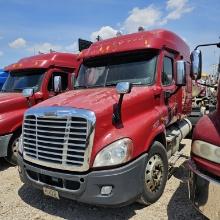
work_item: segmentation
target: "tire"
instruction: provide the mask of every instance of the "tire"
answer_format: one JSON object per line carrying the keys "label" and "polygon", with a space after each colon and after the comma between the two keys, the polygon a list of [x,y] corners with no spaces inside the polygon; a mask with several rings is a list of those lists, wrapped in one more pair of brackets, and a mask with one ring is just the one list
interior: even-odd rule
{"label": "tire", "polygon": [[152,145],[148,155],[147,157],[143,178],[143,191],[140,197],[137,201],[138,202],[144,205],[149,205],[155,202],[160,198],[163,193],[167,181],[168,175],[168,164],[167,153],[164,146],[159,142],[155,141]]}
{"label": "tire", "polygon": [[6,157],[5,158],[10,164],[15,166],[16,164],[17,166],[17,159],[18,149],[19,139],[21,135],[21,133],[15,133],[12,137],[10,141],[9,142],[8,149],[8,153]]}

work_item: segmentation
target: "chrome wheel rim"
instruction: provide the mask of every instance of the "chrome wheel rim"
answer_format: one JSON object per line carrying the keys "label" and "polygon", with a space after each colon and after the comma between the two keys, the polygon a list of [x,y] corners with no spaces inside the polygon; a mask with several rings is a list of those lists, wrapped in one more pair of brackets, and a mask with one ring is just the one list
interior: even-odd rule
{"label": "chrome wheel rim", "polygon": [[156,193],[160,188],[162,183],[164,172],[164,167],[163,162],[160,156],[158,155],[153,155],[149,160],[146,167],[145,174],[145,182],[146,188],[147,188],[149,192]]}
{"label": "chrome wheel rim", "polygon": [[12,146],[12,155],[16,157],[17,157],[18,151],[19,142],[19,138],[16,138],[13,143]]}

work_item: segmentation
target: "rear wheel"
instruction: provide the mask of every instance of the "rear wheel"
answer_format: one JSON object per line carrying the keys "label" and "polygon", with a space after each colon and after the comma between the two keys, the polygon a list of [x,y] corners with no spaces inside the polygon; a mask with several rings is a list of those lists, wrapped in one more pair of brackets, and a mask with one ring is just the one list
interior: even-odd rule
{"label": "rear wheel", "polygon": [[146,163],[144,176],[143,181],[143,191],[140,198],[139,197],[138,202],[145,205],[149,205],[157,201],[161,196],[164,190],[167,181],[168,173],[168,164],[167,153],[163,145],[159,142],[155,141],[152,146],[149,152]]}
{"label": "rear wheel", "polygon": [[21,134],[19,133],[15,133],[12,137],[9,143],[8,150],[8,154],[6,158],[5,158],[9,163],[13,165],[17,165],[17,157],[18,151],[19,139]]}

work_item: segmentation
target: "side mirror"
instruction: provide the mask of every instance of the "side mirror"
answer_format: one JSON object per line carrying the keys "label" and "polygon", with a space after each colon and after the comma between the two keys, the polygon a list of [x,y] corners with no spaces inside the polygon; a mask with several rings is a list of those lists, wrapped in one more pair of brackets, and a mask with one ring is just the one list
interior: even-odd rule
{"label": "side mirror", "polygon": [[186,62],[183,60],[178,60],[176,63],[177,67],[177,71],[176,84],[178,86],[185,86],[186,84]]}
{"label": "side mirror", "polygon": [[191,72],[194,78],[195,79],[199,79],[201,78],[202,68],[202,54],[200,50],[197,49],[195,50],[191,53],[190,59],[191,57]]}
{"label": "side mirror", "polygon": [[58,93],[62,91],[62,85],[61,80],[61,76],[55,76],[54,79],[54,92]]}
{"label": "side mirror", "polygon": [[34,92],[34,89],[32,88],[25,88],[27,89],[23,89],[22,94],[25,98],[29,98],[29,97],[33,96]]}
{"label": "side mirror", "polygon": [[113,110],[112,123],[116,125],[117,124],[118,124],[122,123],[121,110],[124,94],[127,94],[131,92],[132,84],[129,82],[119,82],[118,84],[117,82],[116,89],[117,93],[120,95],[119,100],[117,104],[113,106]]}
{"label": "side mirror", "polygon": [[116,89],[117,93],[121,95],[122,94],[126,94],[131,92],[132,84],[129,82],[119,82],[118,84],[117,82]]}

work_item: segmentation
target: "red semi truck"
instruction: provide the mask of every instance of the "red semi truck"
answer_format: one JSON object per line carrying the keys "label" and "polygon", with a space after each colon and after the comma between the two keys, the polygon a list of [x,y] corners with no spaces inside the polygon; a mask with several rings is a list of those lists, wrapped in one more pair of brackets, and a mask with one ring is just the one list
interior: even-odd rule
{"label": "red semi truck", "polygon": [[10,74],[0,93],[0,157],[5,157],[11,164],[16,164],[16,158],[18,146],[18,140],[21,134],[23,117],[25,110],[30,107],[42,101],[52,97],[62,92],[73,89],[73,85],[72,81],[74,72],[76,72],[79,66],[79,62],[77,59],[77,55],[73,54],[53,52],[54,53],[43,54],[25,58],[20,60],[16,63],[6,67],[5,70]]}
{"label": "red semi truck", "polygon": [[173,157],[180,149],[180,141],[191,131],[191,124],[186,118],[191,111],[192,89],[192,81],[190,73],[190,53],[189,48],[183,40],[175,34],[169,31],[160,29],[121,36],[93,43],[88,49],[78,55],[83,61],[80,67],[74,90],[46,101],[26,111],[24,119],[22,137],[20,141],[18,158],[20,178],[25,183],[42,190],[45,194],[56,198],[65,197],[86,203],[104,206],[125,205],[137,200],[145,205],[155,202],[162,195],[167,180],[169,163]]}
{"label": "red semi truck", "polygon": [[[219,204],[220,198],[220,82],[219,80],[218,89],[217,100],[218,102],[216,110],[212,113],[208,115],[203,116],[197,123],[193,133],[193,136],[191,152],[191,158],[189,161],[190,176],[189,181],[189,196],[195,208],[197,209],[210,219],[216,220],[220,220],[220,208]],[[214,45],[220,47],[220,43]],[[220,63],[219,65],[219,73],[220,71]]]}

